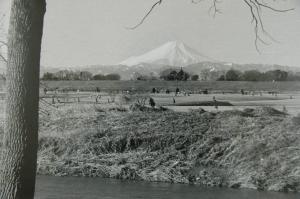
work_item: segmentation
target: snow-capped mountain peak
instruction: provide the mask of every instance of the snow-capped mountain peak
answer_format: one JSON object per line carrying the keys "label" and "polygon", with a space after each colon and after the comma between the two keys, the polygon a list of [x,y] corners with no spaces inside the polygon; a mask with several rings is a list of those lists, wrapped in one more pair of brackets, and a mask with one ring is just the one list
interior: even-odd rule
{"label": "snow-capped mountain peak", "polygon": [[172,41],[166,43],[159,47],[139,56],[134,56],[127,59],[120,63],[122,65],[133,66],[145,63],[150,64],[162,65],[177,66],[181,66],[183,67],[188,65],[197,63],[205,61],[211,61],[212,59],[206,56],[199,53],[185,44],[181,42],[176,41]]}

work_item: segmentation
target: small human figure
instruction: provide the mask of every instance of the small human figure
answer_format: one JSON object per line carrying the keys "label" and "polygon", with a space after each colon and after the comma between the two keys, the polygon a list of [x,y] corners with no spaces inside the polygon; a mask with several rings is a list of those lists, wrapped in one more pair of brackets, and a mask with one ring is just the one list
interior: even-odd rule
{"label": "small human figure", "polygon": [[155,103],[154,99],[150,97],[149,101],[149,105],[153,108],[155,107]]}
{"label": "small human figure", "polygon": [[97,95],[95,99],[96,101],[96,103],[98,103],[98,99],[101,99],[101,95]]}
{"label": "small human figure", "polygon": [[156,93],[156,88],[152,88],[152,93]]}
{"label": "small human figure", "polygon": [[53,94],[52,99],[52,104],[55,104],[55,96]]}
{"label": "small human figure", "polygon": [[100,93],[100,88],[98,87],[96,87],[96,92],[99,93]]}
{"label": "small human figure", "polygon": [[241,89],[241,94],[244,95],[245,94],[244,89]]}
{"label": "small human figure", "polygon": [[213,100],[215,108],[218,109],[218,106],[217,101],[215,96],[213,96]]}
{"label": "small human figure", "polygon": [[286,106],[283,106],[283,110],[281,110],[285,113],[287,113],[288,112]]}
{"label": "small human figure", "polygon": [[173,100],[173,104],[177,103],[176,102],[174,97]]}

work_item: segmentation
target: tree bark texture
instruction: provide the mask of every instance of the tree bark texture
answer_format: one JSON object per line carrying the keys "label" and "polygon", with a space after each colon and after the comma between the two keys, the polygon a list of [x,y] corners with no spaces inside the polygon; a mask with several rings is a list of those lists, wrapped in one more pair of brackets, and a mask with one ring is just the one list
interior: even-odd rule
{"label": "tree bark texture", "polygon": [[12,0],[9,32],[8,37],[8,45],[7,84],[6,110],[5,121],[4,137],[1,156],[0,173],[0,199],[30,199],[34,198],[36,170],[37,153],[38,143],[38,113],[39,91],[39,74],[40,60],[41,44],[43,29],[43,21],[46,8],[46,4],[45,0]]}

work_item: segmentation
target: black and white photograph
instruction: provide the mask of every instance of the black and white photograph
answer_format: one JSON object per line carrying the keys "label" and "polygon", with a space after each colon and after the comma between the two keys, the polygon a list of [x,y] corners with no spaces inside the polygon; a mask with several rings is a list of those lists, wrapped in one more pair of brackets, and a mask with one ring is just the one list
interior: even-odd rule
{"label": "black and white photograph", "polygon": [[300,199],[300,0],[294,0],[0,0],[0,199]]}

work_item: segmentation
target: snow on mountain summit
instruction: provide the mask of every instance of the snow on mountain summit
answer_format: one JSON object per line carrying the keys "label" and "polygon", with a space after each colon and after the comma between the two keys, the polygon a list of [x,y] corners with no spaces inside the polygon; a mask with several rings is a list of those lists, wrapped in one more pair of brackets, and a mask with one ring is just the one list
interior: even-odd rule
{"label": "snow on mountain summit", "polygon": [[161,46],[142,55],[138,56],[134,56],[127,59],[120,63],[121,65],[132,66],[141,64],[145,63],[150,64],[165,65],[176,66],[180,67],[181,66],[185,66],[205,61],[211,61],[212,59],[206,56],[199,53],[185,44],[181,42],[175,41],[170,41],[172,42],[168,42]]}

